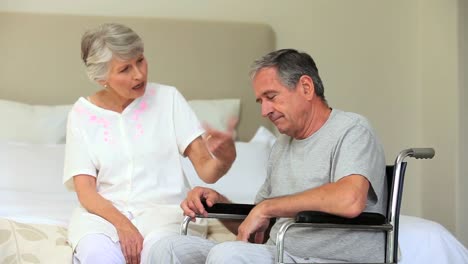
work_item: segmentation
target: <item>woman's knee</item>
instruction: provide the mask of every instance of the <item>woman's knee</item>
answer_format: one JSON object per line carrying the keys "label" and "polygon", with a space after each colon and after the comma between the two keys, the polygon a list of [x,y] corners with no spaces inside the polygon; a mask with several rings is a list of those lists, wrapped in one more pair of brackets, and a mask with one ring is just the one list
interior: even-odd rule
{"label": "woman's knee", "polygon": [[122,252],[120,247],[120,243],[112,241],[109,237],[103,234],[89,234],[82,238],[78,243],[75,250],[74,257],[74,263],[86,264],[89,263],[125,263],[125,259]]}

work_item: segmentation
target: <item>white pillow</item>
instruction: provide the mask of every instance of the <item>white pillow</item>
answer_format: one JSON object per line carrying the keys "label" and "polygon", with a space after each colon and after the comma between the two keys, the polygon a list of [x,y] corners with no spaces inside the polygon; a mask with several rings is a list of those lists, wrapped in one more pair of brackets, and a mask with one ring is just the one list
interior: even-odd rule
{"label": "white pillow", "polygon": [[64,144],[32,144],[22,143],[0,142],[0,217],[6,217],[13,220],[28,223],[59,224],[63,226],[67,225],[73,209],[78,205],[78,200],[75,193],[68,192],[62,183],[63,168],[64,160]]}
{"label": "white pillow", "polygon": [[[0,120],[8,120],[8,122],[4,122],[0,130],[0,141],[7,141],[37,143],[47,144],[64,143],[65,141],[67,117],[72,105],[57,105],[53,106],[37,105],[33,105],[0,99]],[[218,130],[226,130],[228,120],[231,117],[239,118],[240,108],[240,99],[214,99],[212,100],[191,100],[188,102],[201,122],[205,122],[212,127]]]}
{"label": "white pillow", "polygon": [[260,126],[257,130],[255,134],[250,141],[251,142],[263,142],[271,147],[275,143],[276,139],[276,137],[271,131],[266,128],[262,126]]}
{"label": "white pillow", "polygon": [[189,100],[188,102],[200,121],[206,123],[212,127],[218,130],[225,131],[228,124],[228,120],[232,117],[239,118],[240,108],[240,99],[215,99],[211,100]]}
{"label": "white pillow", "polygon": [[19,143],[7,142],[0,142],[0,190],[6,190],[32,192],[53,193],[65,193],[67,191],[62,182],[64,159],[64,144],[52,144],[48,145],[38,144]]}
{"label": "white pillow", "polygon": [[65,142],[67,116],[72,105],[43,106],[45,105],[31,105],[12,101],[0,100],[0,120],[3,120],[0,131],[0,141],[11,141],[49,144]]}
{"label": "white pillow", "polygon": [[224,195],[234,203],[244,203],[251,204],[255,202],[255,197],[258,191],[264,182],[267,174],[267,164],[269,155],[271,148],[271,140],[275,141],[275,137],[265,128],[260,128],[250,142],[235,142],[237,156],[230,170],[219,181],[214,184],[208,184],[203,182],[198,176],[191,162],[188,158],[182,158],[182,166],[186,177],[192,187],[199,186],[205,186],[216,190],[220,193]]}

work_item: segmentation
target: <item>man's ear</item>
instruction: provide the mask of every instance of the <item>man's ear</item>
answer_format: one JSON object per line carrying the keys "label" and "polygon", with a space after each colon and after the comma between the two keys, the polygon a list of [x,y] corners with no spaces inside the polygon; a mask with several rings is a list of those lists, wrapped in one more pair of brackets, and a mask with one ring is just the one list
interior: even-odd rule
{"label": "man's ear", "polygon": [[299,89],[301,89],[301,91],[306,98],[306,99],[311,100],[315,95],[315,89],[313,81],[311,77],[306,75],[302,75],[304,76],[301,76],[298,83],[299,85]]}

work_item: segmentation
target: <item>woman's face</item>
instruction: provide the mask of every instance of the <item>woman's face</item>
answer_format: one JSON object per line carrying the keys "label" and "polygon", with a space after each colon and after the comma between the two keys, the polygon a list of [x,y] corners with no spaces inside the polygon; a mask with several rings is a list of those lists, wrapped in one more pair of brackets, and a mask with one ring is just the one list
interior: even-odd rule
{"label": "woman's face", "polygon": [[113,57],[109,65],[109,71],[107,79],[101,83],[121,97],[125,99],[134,99],[143,95],[145,91],[147,80],[147,62],[143,54],[129,60],[123,60]]}

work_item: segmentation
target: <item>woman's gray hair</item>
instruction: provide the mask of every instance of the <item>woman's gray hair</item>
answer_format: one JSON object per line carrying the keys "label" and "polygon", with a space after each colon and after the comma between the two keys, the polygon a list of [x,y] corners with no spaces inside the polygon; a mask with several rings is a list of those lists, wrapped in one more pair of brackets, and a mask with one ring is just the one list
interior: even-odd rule
{"label": "woman's gray hair", "polygon": [[252,80],[259,71],[265,68],[276,68],[280,82],[291,90],[294,90],[301,76],[306,75],[312,79],[315,89],[315,93],[325,104],[327,103],[324,94],[324,88],[315,63],[311,56],[305,53],[292,49],[281,49],[267,54],[254,62],[252,65],[250,73]]}
{"label": "woman's gray hair", "polygon": [[82,36],[81,45],[81,53],[82,59],[86,67],[86,71],[89,78],[93,81],[105,80],[107,77],[109,63],[113,56],[123,60],[133,59],[143,53],[144,49],[143,41],[141,39],[132,29],[123,25],[114,23],[107,23],[101,25],[96,28],[89,30]]}

